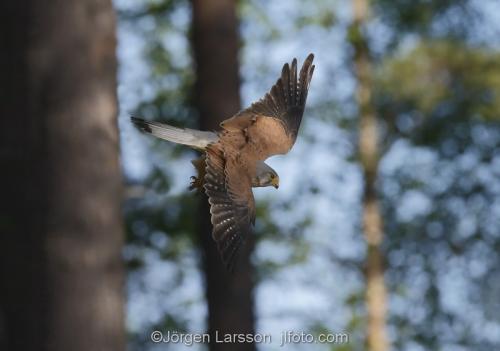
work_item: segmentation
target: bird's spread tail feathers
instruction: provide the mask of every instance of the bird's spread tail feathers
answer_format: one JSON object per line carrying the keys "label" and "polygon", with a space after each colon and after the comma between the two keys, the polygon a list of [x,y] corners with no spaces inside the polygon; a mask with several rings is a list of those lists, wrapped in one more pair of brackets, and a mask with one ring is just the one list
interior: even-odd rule
{"label": "bird's spread tail feathers", "polygon": [[196,149],[204,150],[208,145],[217,141],[218,137],[216,133],[185,128],[179,128],[157,122],[147,121],[135,117],[131,117],[132,122],[142,131],[153,135],[156,137],[176,143],[186,145]]}

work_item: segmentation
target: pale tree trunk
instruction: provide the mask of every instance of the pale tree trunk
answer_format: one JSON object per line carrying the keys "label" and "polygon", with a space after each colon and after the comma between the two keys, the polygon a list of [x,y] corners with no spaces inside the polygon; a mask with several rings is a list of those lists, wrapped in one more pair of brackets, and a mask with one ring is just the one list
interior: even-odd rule
{"label": "pale tree trunk", "polygon": [[121,252],[123,237],[121,218],[121,180],[118,151],[118,137],[116,121],[116,96],[115,21],[111,0],[68,0],[54,1],[17,0],[1,2],[0,47],[0,98],[0,160],[1,164],[0,245],[0,349],[12,351],[49,350],[54,351],[125,350],[123,279]]}
{"label": "pale tree trunk", "polygon": [[[220,122],[234,114],[240,109],[238,49],[239,45],[238,24],[234,0],[193,0],[193,44],[195,59],[197,80],[196,89],[196,102],[199,113],[201,130],[218,130]],[[253,246],[253,239],[249,238],[240,252],[234,272],[229,273],[223,265],[211,235],[212,228],[207,200],[205,196],[200,207],[199,226],[199,236],[204,257],[203,266],[205,277],[209,332],[230,333],[254,333],[253,290],[253,268],[250,262],[250,256]],[[255,350],[255,345],[248,343],[235,344],[211,343],[210,350],[228,350],[232,351]]]}
{"label": "pale tree trunk", "polygon": [[366,338],[367,350],[372,351],[385,351],[389,349],[389,345],[386,332],[386,315],[387,309],[386,304],[387,294],[384,279],[383,256],[380,248],[383,238],[383,222],[379,203],[377,199],[376,181],[379,159],[379,137],[377,127],[377,121],[371,99],[372,95],[372,70],[368,46],[363,30],[368,14],[369,6],[368,0],[354,0],[354,21],[351,34],[351,38],[354,49],[354,58],[355,74],[358,81],[356,95],[360,116],[359,155],[364,176],[362,225],[367,246],[367,252],[365,272],[366,282],[367,333]]}

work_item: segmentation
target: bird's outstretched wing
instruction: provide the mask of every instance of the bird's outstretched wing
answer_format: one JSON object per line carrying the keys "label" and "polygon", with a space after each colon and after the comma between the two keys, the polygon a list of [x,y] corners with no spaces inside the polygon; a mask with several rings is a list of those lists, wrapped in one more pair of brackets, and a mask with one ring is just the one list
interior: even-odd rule
{"label": "bird's outstretched wing", "polygon": [[258,161],[262,161],[273,155],[287,153],[295,142],[303,115],[309,87],[314,69],[312,62],[314,57],[311,53],[306,59],[299,73],[297,71],[297,59],[283,66],[281,76],[267,94],[260,100],[249,107],[221,123],[223,131],[217,134],[173,127],[137,119],[132,120],[140,129],[161,138],[205,150],[206,172],[204,178],[204,189],[209,198],[213,236],[225,265],[231,270],[238,251],[248,234],[255,219],[255,205],[252,189],[252,178]]}
{"label": "bird's outstretched wing", "polygon": [[243,163],[224,152],[222,143],[215,143],[206,148],[206,170],[204,187],[210,203],[211,220],[213,227],[213,238],[216,242],[223,261],[227,268],[231,271],[239,249],[249,233],[251,224],[255,221],[255,206],[253,194],[251,188],[251,178]]}
{"label": "bird's outstretched wing", "polygon": [[255,144],[260,145],[258,159],[264,159],[272,155],[287,153],[295,142],[301,122],[306,102],[309,87],[315,66],[311,64],[315,55],[310,54],[306,59],[298,75],[297,70],[297,59],[293,60],[291,66],[287,63],[283,67],[281,76],[267,94],[260,100],[254,103],[248,108],[221,123],[221,127],[229,131],[244,131],[248,138]]}

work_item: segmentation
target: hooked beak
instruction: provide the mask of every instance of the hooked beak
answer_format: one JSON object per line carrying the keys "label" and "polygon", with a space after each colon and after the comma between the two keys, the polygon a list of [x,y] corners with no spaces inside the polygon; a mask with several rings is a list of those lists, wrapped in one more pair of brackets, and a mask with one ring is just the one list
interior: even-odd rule
{"label": "hooked beak", "polygon": [[280,188],[279,187],[279,179],[280,178],[276,177],[272,179],[271,183],[275,188],[276,189]]}

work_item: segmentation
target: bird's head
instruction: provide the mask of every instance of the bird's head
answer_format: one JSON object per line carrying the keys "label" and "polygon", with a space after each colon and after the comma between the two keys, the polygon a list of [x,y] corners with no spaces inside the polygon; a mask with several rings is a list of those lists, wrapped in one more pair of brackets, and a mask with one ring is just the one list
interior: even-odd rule
{"label": "bird's head", "polygon": [[276,171],[270,167],[266,164],[262,162],[262,164],[257,167],[257,173],[255,178],[254,178],[252,186],[255,187],[263,187],[272,186],[278,189],[279,187],[279,177]]}

